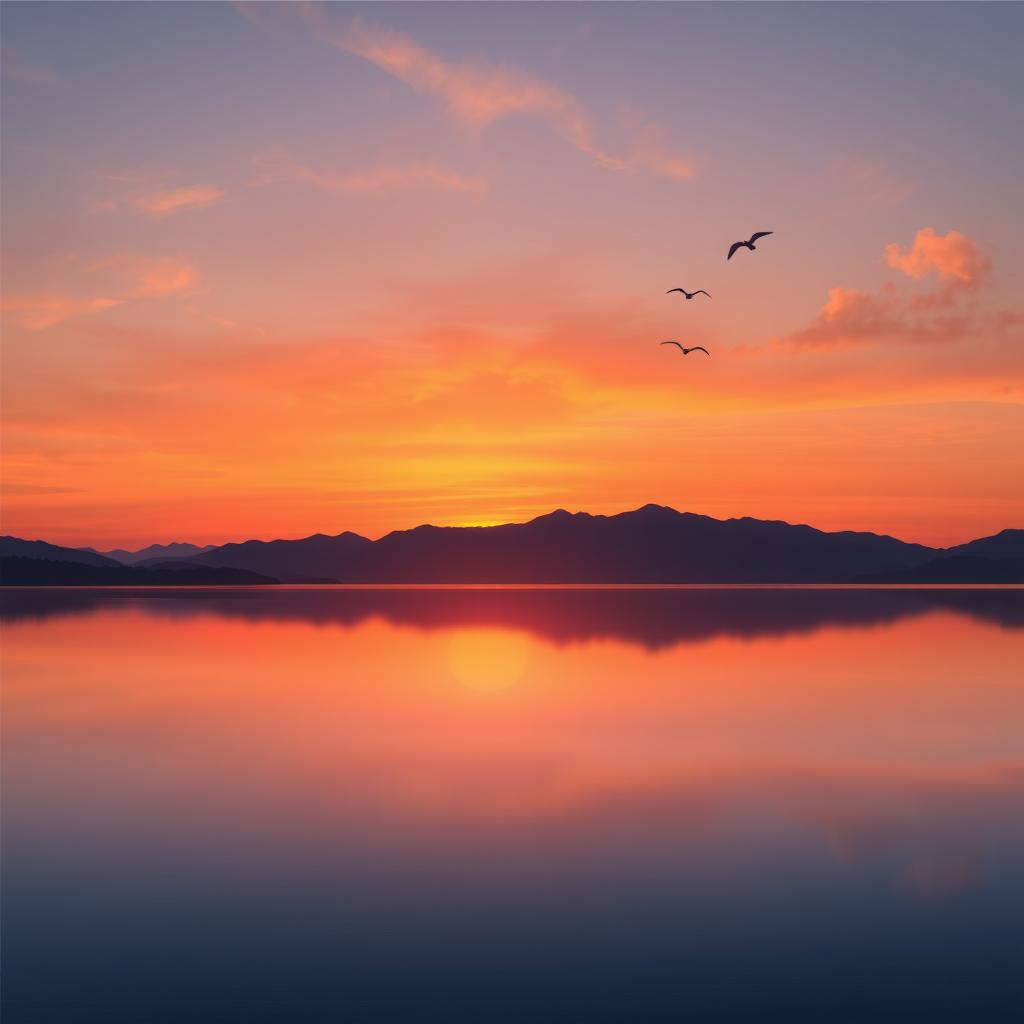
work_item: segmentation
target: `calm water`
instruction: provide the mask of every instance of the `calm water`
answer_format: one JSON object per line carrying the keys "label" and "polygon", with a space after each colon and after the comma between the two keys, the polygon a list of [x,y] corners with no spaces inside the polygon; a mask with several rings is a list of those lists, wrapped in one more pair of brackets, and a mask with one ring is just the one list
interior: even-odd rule
{"label": "calm water", "polygon": [[3,591],[3,887],[4,1021],[21,1022],[659,1021],[700,1020],[1024,1020],[1024,590],[379,590]]}

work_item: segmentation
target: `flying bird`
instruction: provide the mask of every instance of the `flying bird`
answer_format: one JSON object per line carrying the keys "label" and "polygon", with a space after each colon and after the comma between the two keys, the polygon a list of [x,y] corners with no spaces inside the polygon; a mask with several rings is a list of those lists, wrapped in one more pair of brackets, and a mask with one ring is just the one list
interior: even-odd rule
{"label": "flying bird", "polygon": [[746,241],[739,241],[732,244],[727,255],[727,260],[731,259],[734,254],[739,248],[744,247],[754,252],[756,248],[754,244],[759,238],[772,234],[772,231],[761,231],[755,233]]}
{"label": "flying bird", "polygon": [[674,288],[668,290],[665,294],[670,294],[674,292],[678,292],[683,294],[687,300],[693,299],[696,295],[703,294],[710,298],[711,298],[710,294],[705,291],[706,290],[701,289],[694,292],[688,292],[683,288]]}
{"label": "flying bird", "polygon": [[667,344],[674,345],[679,348],[684,356],[689,354],[694,351],[701,351],[710,356],[710,353],[702,346],[694,346],[689,348],[685,347],[677,341],[673,340],[666,340],[659,343],[663,345]]}

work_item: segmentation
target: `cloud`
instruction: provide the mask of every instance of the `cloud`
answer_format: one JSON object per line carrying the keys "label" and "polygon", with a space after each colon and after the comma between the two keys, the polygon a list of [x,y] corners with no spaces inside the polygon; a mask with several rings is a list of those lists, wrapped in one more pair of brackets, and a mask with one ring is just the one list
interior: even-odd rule
{"label": "cloud", "polygon": [[60,76],[50,68],[27,61],[10,48],[5,46],[2,51],[2,64],[4,76],[10,79],[44,87],[57,87],[64,84]]}
{"label": "cloud", "polygon": [[991,269],[991,263],[972,239],[957,231],[951,230],[944,236],[938,235],[932,227],[926,227],[918,230],[913,245],[905,251],[896,243],[889,244],[884,251],[887,264],[918,280],[924,278],[934,269],[941,282],[952,282],[972,290],[978,287]]}
{"label": "cloud", "polygon": [[91,297],[80,297],[58,293],[5,295],[0,302],[0,309],[10,315],[17,326],[34,331],[44,330],[72,318],[96,314],[123,305],[132,300],[165,296],[186,290],[198,282],[198,272],[194,266],[172,259],[139,257],[132,254],[121,254],[88,268],[91,272],[112,271],[119,283],[112,293]]}
{"label": "cloud", "polygon": [[630,165],[679,181],[687,181],[695,177],[697,173],[696,162],[691,157],[675,152],[666,145],[664,129],[659,125],[652,123],[647,125],[637,134],[632,143]]}
{"label": "cloud", "polygon": [[78,299],[61,295],[14,295],[4,297],[0,303],[0,309],[13,315],[13,319],[18,326],[33,330],[42,330],[71,318],[98,312],[120,305],[124,300],[119,298],[101,297],[86,299]]}
{"label": "cloud", "polygon": [[810,325],[788,335],[775,344],[794,349],[827,349],[848,347],[888,340],[938,343],[958,340],[973,330],[984,329],[991,334],[1015,325],[1013,315],[1004,311],[993,316],[984,316],[953,307],[984,284],[991,268],[991,262],[974,241],[956,230],[939,237],[931,227],[917,231],[913,245],[905,250],[895,243],[886,246],[884,254],[887,264],[916,280],[924,279],[934,271],[938,279],[936,285],[923,293],[908,293],[889,281],[878,292],[868,293],[841,286],[830,288],[826,302]]}
{"label": "cloud", "polygon": [[337,173],[324,172],[299,163],[284,154],[276,154],[256,159],[261,172],[253,184],[261,185],[284,181],[296,181],[335,193],[386,196],[398,191],[413,189],[427,189],[465,193],[480,196],[487,190],[487,184],[483,179],[467,177],[437,162],[416,162],[403,166],[380,167],[368,170]]}
{"label": "cloud", "polygon": [[184,290],[196,283],[198,279],[198,273],[195,267],[170,259],[145,260],[136,268],[137,282],[130,294],[137,297],[150,297],[167,295]]}
{"label": "cloud", "polygon": [[598,165],[610,170],[644,170],[680,181],[694,177],[695,167],[690,159],[667,148],[656,125],[648,127],[637,136],[627,154],[619,157],[599,147],[589,117],[578,99],[561,88],[518,69],[493,65],[483,61],[449,62],[405,35],[354,18],[347,29],[331,25],[318,13],[307,12],[321,37],[337,48],[360,57],[420,92],[437,97],[454,120],[478,130],[511,115],[537,118]]}
{"label": "cloud", "polygon": [[137,197],[132,203],[135,207],[155,218],[163,218],[188,207],[207,207],[219,201],[225,194],[223,190],[213,185],[195,185],[163,189]]}

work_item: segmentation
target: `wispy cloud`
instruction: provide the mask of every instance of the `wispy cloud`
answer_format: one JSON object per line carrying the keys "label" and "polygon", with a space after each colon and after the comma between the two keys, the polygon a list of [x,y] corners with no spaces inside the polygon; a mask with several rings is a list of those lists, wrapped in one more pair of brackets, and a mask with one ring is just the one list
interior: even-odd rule
{"label": "wispy cloud", "polygon": [[494,65],[482,60],[448,61],[406,35],[354,18],[347,27],[338,27],[317,9],[303,9],[320,36],[338,49],[358,56],[422,93],[437,98],[455,121],[474,129],[481,129],[501,119],[514,116],[538,118],[597,165],[613,171],[643,170],[677,180],[687,180],[696,174],[693,159],[670,148],[657,125],[650,125],[637,135],[624,155],[615,155],[600,146],[585,108],[575,96],[555,85],[519,69]]}
{"label": "wispy cloud", "polygon": [[466,193],[479,196],[487,190],[487,184],[483,179],[465,176],[437,162],[422,161],[401,165],[385,166],[359,171],[327,172],[299,163],[282,152],[257,158],[258,175],[252,184],[261,185],[285,181],[301,182],[330,192],[383,196],[407,189],[429,189]]}
{"label": "wispy cloud", "polygon": [[171,259],[158,259],[154,260],[144,260],[139,263],[135,272],[137,280],[131,292],[135,297],[151,297],[168,295],[188,289],[198,282],[198,272],[194,266]]}
{"label": "wispy cloud", "polygon": [[139,210],[155,218],[164,218],[181,210],[193,207],[207,207],[219,201],[226,193],[215,185],[195,185],[160,189],[137,197],[133,201],[133,205]]}
{"label": "wispy cloud", "polygon": [[0,302],[0,309],[12,315],[16,325],[32,330],[42,330],[74,317],[100,312],[124,303],[122,298],[102,297],[81,299],[51,294],[47,295],[6,295]]}
{"label": "wispy cloud", "polygon": [[684,155],[674,150],[666,141],[664,128],[654,123],[649,123],[636,134],[633,140],[627,165],[680,181],[687,181],[697,176],[698,169],[696,161],[692,157]]}
{"label": "wispy cloud", "polygon": [[28,61],[8,46],[4,46],[0,58],[4,76],[12,80],[19,81],[42,87],[57,87],[64,84],[60,76],[53,70],[45,66]]}
{"label": "wispy cloud", "polygon": [[135,300],[161,297],[185,291],[198,283],[198,272],[194,266],[174,259],[142,257],[135,254],[120,254],[85,269],[89,272],[102,272],[111,276],[114,286],[104,294],[85,297],[60,293],[16,293],[4,295],[0,302],[0,309],[11,317],[17,326],[34,331],[44,330],[70,319],[97,314]]}

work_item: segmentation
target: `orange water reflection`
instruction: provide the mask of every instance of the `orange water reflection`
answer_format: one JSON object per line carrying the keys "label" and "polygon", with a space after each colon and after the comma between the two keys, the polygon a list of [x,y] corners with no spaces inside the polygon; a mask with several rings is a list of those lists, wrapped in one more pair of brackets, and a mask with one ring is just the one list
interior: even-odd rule
{"label": "orange water reflection", "polygon": [[[765,629],[747,607],[679,635],[614,632],[615,607],[565,606],[562,626],[523,605],[459,604],[440,614],[437,595],[350,610],[351,596],[322,592],[295,605],[253,595],[100,596],[88,605],[7,614],[3,655],[5,840],[16,867],[43,851],[72,849],[89,863],[146,865],[173,854],[197,871],[270,873],[267,861],[302,864],[300,876],[327,890],[352,877],[354,854],[385,867],[359,869],[364,891],[391,891],[421,876],[424,860],[484,876],[539,860],[568,887],[593,874],[595,904],[620,886],[727,894],[738,885],[787,886],[799,907],[802,870],[845,898],[923,909],[993,898],[1019,905],[1024,834],[1024,692],[1019,592],[969,610],[947,601],[846,606],[826,595],[781,615],[779,595],[765,594]],[[656,597],[640,618],[695,621],[698,597]],[[1006,920],[978,919],[955,925],[982,952],[985,941],[1006,944]],[[989,949],[984,963],[1002,965],[1006,953]]]}

